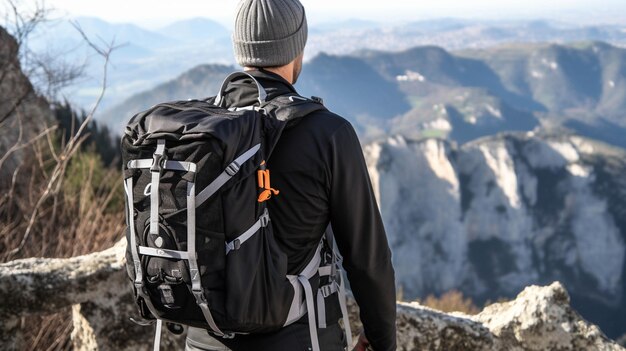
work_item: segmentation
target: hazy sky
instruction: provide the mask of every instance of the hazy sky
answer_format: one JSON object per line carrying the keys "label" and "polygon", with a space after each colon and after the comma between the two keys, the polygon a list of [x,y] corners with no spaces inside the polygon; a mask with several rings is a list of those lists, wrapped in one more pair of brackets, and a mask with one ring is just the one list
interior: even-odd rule
{"label": "hazy sky", "polygon": [[[308,12],[310,22],[317,23],[326,21],[353,18],[376,20],[385,22],[417,20],[441,17],[474,18],[486,19],[537,18],[555,19],[573,22],[577,21],[596,22],[626,22],[626,0],[440,0],[368,0],[301,0]],[[96,16],[112,22],[133,22],[149,27],[159,27],[179,19],[194,17],[206,17],[218,20],[226,25],[230,24],[238,0],[117,0],[96,1],[92,0],[46,0],[46,4],[58,10],[57,14],[75,16]]]}

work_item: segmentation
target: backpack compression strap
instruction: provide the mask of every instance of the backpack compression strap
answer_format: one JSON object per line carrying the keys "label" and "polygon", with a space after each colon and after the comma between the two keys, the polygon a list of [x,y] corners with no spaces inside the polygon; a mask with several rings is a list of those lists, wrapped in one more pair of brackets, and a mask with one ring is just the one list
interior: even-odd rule
{"label": "backpack compression strap", "polygon": [[[291,324],[307,313],[310,334],[312,345],[312,351],[320,351],[317,328],[326,328],[325,299],[333,293],[337,292],[341,309],[348,347],[352,346],[352,336],[346,302],[345,284],[344,276],[342,275],[341,264],[342,259],[340,255],[333,244],[333,237],[332,230],[329,225],[324,237],[321,241],[313,258],[300,274],[296,276],[288,275],[287,277],[294,287],[295,295],[288,316],[285,326]],[[309,280],[315,275],[316,272],[321,276],[330,276],[330,283],[319,288],[317,292],[318,313],[316,319],[314,296]],[[321,252],[325,244],[331,249],[333,255],[331,265],[321,266]],[[304,305],[300,304],[304,296]]]}
{"label": "backpack compression strap", "polygon": [[337,291],[347,342],[349,348],[352,344],[352,336],[351,329],[347,307],[345,283],[346,276],[343,271],[342,264],[343,259],[338,251],[334,242],[334,235],[330,224],[325,233],[325,241],[331,250],[332,255],[331,266],[319,267],[319,276],[330,276],[330,283],[319,288],[317,296],[319,324],[319,328],[326,328],[325,317],[325,298],[326,298]]}
{"label": "backpack compression strap", "polygon": [[[209,326],[214,333],[223,337],[232,337],[232,334],[222,332],[215,322],[211,313],[202,288],[196,254],[196,203],[195,180],[197,165],[189,162],[171,161],[166,160],[165,155],[166,148],[165,140],[159,139],[157,145],[153,159],[133,160],[128,163],[128,168],[149,168],[152,175],[150,194],[151,199],[150,224],[150,233],[159,235],[158,227],[159,185],[162,170],[167,169],[193,173],[193,180],[187,183],[187,251],[179,251],[141,246],[137,246],[136,234],[134,229],[133,214],[134,201],[133,196],[133,177],[126,178],[126,188],[128,209],[127,218],[130,231],[130,242],[135,270],[135,285],[138,294],[145,302],[151,313],[158,319],[158,314],[151,301],[149,296],[144,290],[143,276],[139,254],[157,257],[188,260],[189,264],[190,277],[192,282],[191,291]],[[157,333],[155,337],[155,351],[159,342],[157,338],[160,333],[161,324],[157,321]]]}

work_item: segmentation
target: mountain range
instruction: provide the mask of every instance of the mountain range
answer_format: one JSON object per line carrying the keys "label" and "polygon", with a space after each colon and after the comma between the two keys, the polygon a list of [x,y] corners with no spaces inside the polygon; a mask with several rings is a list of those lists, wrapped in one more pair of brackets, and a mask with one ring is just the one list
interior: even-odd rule
{"label": "mountain range", "polygon": [[106,94],[101,106],[110,106],[134,94],[151,88],[190,68],[206,62],[232,63],[232,51],[229,30],[211,19],[197,18],[177,22],[155,30],[148,30],[132,24],[120,24],[110,23],[97,18],[82,17],[71,20],[55,21],[48,25],[39,26],[29,41],[30,48],[35,52],[43,52],[54,57],[61,57],[68,63],[84,66],[85,76],[63,92],[63,96],[81,108],[90,108],[100,93],[104,60],[92,50],[75,27],[78,26],[93,43],[102,47],[112,44],[116,47],[111,53],[107,76],[108,84]]}
{"label": "mountain range", "polygon": [[[568,45],[550,44],[512,44],[483,49],[475,49],[450,52],[440,47],[424,46],[398,52],[363,50],[348,56],[320,54],[306,63],[296,88],[304,95],[320,96],[331,109],[352,122],[365,143],[397,134],[413,139],[443,137],[462,143],[504,131],[529,131],[539,128],[555,131],[566,130],[626,148],[626,73],[626,50],[603,42],[583,42]],[[161,101],[208,96],[215,93],[224,76],[236,67],[223,65],[201,65],[168,82],[134,96],[99,115],[100,119],[120,131],[126,120],[135,113]]]}
{"label": "mountain range", "polygon": [[[98,94],[102,78],[102,61],[84,41],[72,23],[78,24],[92,41],[100,45],[113,42],[120,46],[112,53],[108,76],[109,85],[102,106],[106,109],[118,104],[136,93],[149,89],[203,63],[234,64],[229,29],[214,21],[206,18],[192,18],[149,30],[133,24],[123,23],[109,23],[97,18],[82,17],[69,20],[54,21],[41,26],[28,43],[35,52],[47,52],[53,57],[61,57],[68,62],[85,65],[86,77],[75,85],[64,91],[64,95],[80,107],[89,108]],[[320,53],[345,56],[361,50],[404,51],[417,46],[434,45],[450,50],[489,47],[508,42],[554,42],[561,43],[585,40],[605,41],[614,45],[626,45],[626,26],[613,25],[595,26],[584,26],[547,21],[480,21],[453,19],[443,19],[403,23],[380,23],[355,19],[351,20],[312,24],[306,51],[306,60],[312,59]]]}

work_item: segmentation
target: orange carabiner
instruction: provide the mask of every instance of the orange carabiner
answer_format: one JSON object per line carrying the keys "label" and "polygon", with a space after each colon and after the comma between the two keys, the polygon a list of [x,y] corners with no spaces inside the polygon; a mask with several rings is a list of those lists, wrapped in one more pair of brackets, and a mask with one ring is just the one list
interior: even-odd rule
{"label": "orange carabiner", "polygon": [[[270,181],[270,171],[264,168],[257,170],[257,179],[259,188],[264,189],[260,194],[258,198],[258,202],[261,203],[266,201],[270,199],[273,195],[277,195],[280,193],[278,190],[271,188]],[[264,160],[261,166],[264,166],[265,162]]]}

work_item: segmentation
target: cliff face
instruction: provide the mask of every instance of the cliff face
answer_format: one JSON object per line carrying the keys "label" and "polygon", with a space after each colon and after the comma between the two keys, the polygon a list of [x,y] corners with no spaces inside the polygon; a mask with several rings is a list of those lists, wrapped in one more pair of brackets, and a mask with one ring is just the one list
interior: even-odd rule
{"label": "cliff face", "polygon": [[6,185],[17,166],[29,155],[28,149],[18,147],[27,143],[47,128],[52,122],[52,114],[46,101],[38,96],[35,92],[32,85],[21,69],[18,57],[18,46],[15,40],[4,28],[0,27],[0,159],[6,159],[0,165],[0,188]]}
{"label": "cliff face", "polygon": [[458,289],[480,302],[514,296],[526,286],[533,284],[546,284],[555,280],[562,281],[572,295],[574,307],[586,317],[599,324],[610,335],[618,336],[624,333],[626,302],[625,290],[626,212],[626,152],[576,136],[549,137],[517,134],[492,137],[466,144],[459,148],[447,142],[433,139],[414,143],[398,137],[366,146],[365,153],[392,248],[398,283],[402,286],[405,296],[412,297]]}

